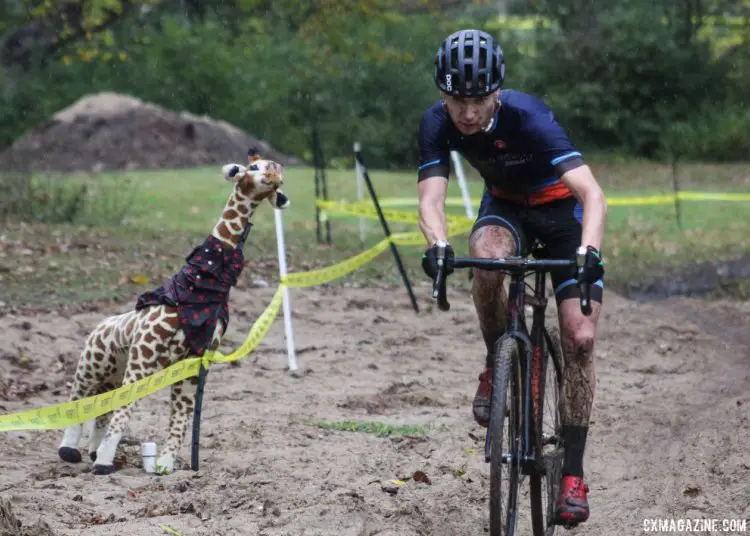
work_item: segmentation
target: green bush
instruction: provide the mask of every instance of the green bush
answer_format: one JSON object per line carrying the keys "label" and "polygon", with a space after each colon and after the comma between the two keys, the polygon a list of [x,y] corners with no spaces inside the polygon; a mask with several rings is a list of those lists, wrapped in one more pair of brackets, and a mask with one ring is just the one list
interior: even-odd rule
{"label": "green bush", "polygon": [[73,178],[58,177],[48,174],[37,176],[27,172],[9,172],[0,174],[0,221],[19,221],[51,224],[70,223],[85,225],[100,224],[120,225],[129,212],[134,191],[125,181],[118,183],[116,193],[94,183],[90,184]]}
{"label": "green bush", "polygon": [[[664,154],[670,125],[684,122],[698,136],[695,143],[685,148],[687,158],[746,159],[748,115],[732,104],[743,100],[749,77],[746,54],[736,53],[733,64],[712,59],[707,42],[685,43],[640,0],[599,10],[595,29],[565,27],[577,18],[569,13],[552,30],[522,31],[496,30],[497,24],[489,17],[435,19],[428,15],[392,16],[361,20],[342,13],[325,22],[336,29],[334,36],[305,35],[278,19],[238,19],[230,26],[207,17],[202,23],[167,14],[137,25],[127,21],[114,29],[104,55],[89,63],[78,60],[75,49],[64,50],[45,67],[22,75],[5,74],[0,91],[0,148],[84,95],[105,90],[123,92],[168,108],[221,118],[267,141],[280,150],[311,161],[311,130],[315,124],[319,129],[326,158],[333,164],[352,163],[352,142],[362,141],[368,165],[375,168],[414,167],[418,161],[416,132],[422,112],[439,97],[432,81],[433,55],[445,34],[466,25],[490,29],[502,42],[508,65],[507,86],[536,94],[547,101],[580,147],[655,157]],[[124,62],[118,58],[118,50],[128,53]]]}
{"label": "green bush", "polygon": [[637,2],[616,5],[597,14],[596,25],[591,28],[568,28],[543,34],[538,43],[540,50],[534,65],[537,75],[532,82],[532,89],[545,95],[574,138],[600,148],[623,147],[636,154],[654,158],[661,152],[664,127],[676,121],[701,120],[695,117],[694,110],[705,102],[724,102],[726,87],[716,82],[728,78],[727,65],[711,61],[708,42],[684,42],[675,35],[675,30],[651,10],[640,8]]}

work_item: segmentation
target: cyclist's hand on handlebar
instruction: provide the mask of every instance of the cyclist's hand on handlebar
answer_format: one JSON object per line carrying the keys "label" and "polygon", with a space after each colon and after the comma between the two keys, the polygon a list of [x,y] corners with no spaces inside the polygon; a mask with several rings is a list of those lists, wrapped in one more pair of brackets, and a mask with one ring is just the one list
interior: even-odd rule
{"label": "cyclist's hand on handlebar", "polygon": [[604,267],[600,252],[595,248],[589,245],[586,249],[585,259],[583,265],[579,267],[577,277],[578,284],[592,284],[601,279],[604,274]]}
{"label": "cyclist's hand on handlebar", "polygon": [[[439,240],[436,244],[426,250],[425,251],[422,256],[422,267],[427,276],[434,281],[438,273],[438,250],[441,243]],[[443,274],[445,276],[450,275],[454,270],[453,268],[454,252],[451,246],[446,242],[444,242],[445,248],[445,260]]]}

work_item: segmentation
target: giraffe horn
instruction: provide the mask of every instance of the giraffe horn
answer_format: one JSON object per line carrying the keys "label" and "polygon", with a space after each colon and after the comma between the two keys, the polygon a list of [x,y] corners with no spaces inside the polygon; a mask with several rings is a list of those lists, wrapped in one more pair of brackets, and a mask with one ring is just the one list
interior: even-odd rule
{"label": "giraffe horn", "polygon": [[251,147],[248,151],[248,162],[251,163],[260,159],[260,156],[258,151],[255,147]]}

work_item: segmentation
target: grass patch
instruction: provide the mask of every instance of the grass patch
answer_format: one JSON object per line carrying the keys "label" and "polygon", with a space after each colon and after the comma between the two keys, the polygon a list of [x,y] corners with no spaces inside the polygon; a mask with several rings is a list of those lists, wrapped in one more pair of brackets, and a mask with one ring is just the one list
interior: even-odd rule
{"label": "grass patch", "polygon": [[374,435],[378,437],[426,436],[429,429],[428,425],[393,425],[376,421],[314,421],[313,424],[321,428],[329,430],[353,432],[365,433]]}
{"label": "grass patch", "polygon": [[[57,176],[71,186],[84,185],[92,198],[86,202],[85,221],[62,225],[8,222],[0,233],[0,286],[4,288],[0,308],[50,307],[114,297],[129,298],[160,283],[182,265],[183,259],[212,229],[231,191],[231,184],[223,180],[218,166],[181,170],[147,171]],[[604,245],[607,286],[612,288],[662,275],[688,264],[709,260],[722,260],[748,254],[750,230],[750,202],[683,201],[683,230],[677,227],[673,205],[625,207],[611,205]],[[317,244],[316,235],[313,169],[287,168],[284,189],[292,203],[283,216],[289,271],[298,272],[333,264],[376,244],[384,237],[378,220],[367,220],[365,241],[360,241],[358,217],[330,215],[333,245]],[[592,169],[609,196],[665,194],[672,190],[672,169],[667,165],[598,156],[592,160]],[[270,205],[260,206],[244,253],[250,263],[243,273],[244,283],[261,276],[272,285],[278,283],[274,221]],[[750,192],[750,165],[684,164],[679,169],[682,189]],[[417,198],[415,172],[391,172],[373,170],[369,172],[378,196]],[[400,274],[388,250],[381,257],[343,280],[369,284],[401,285]],[[353,201],[358,198],[354,170],[327,170],[331,201]],[[423,246],[399,246],[412,285],[429,284],[419,265]],[[466,165],[472,197],[480,197],[484,186],[471,167]],[[467,235],[451,238],[458,256],[468,254]],[[129,209],[119,222],[111,219],[112,210],[98,207],[121,207],[125,201]],[[419,230],[415,225],[392,223],[391,232]],[[455,179],[449,185],[449,196],[460,198],[461,194]],[[467,286],[466,277],[453,277],[451,285]],[[132,283],[134,275],[146,276],[144,285]],[[463,207],[451,207],[449,213],[463,216]],[[403,209],[417,211],[415,205]]]}

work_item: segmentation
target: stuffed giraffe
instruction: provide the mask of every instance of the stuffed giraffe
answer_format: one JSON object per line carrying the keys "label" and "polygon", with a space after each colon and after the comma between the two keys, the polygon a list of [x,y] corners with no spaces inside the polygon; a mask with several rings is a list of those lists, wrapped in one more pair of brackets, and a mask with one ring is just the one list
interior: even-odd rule
{"label": "stuffed giraffe", "polygon": [[[130,384],[187,357],[202,356],[206,350],[217,350],[228,324],[228,298],[231,287],[235,285],[244,265],[242,249],[248,232],[252,226],[250,220],[259,204],[266,199],[276,209],[287,209],[290,200],[278,189],[283,182],[283,169],[278,163],[261,159],[250,150],[248,167],[236,164],[226,164],[222,169],[225,179],[234,182],[234,189],[213,231],[204,242],[190,253],[183,268],[162,286],[139,296],[134,310],[107,318],[97,325],[88,337],[78,363],[70,396],[71,401],[106,392],[120,385]],[[193,409],[197,376],[172,384],[168,436],[156,463],[157,473],[172,473]],[[99,475],[114,473],[114,455],[132,414],[132,404],[96,418],[89,440],[89,456],[94,463],[93,473]],[[58,451],[60,458],[66,462],[79,463],[82,459],[78,446],[84,425],[76,424],[65,429]]]}

